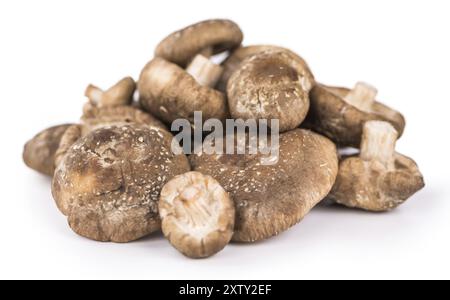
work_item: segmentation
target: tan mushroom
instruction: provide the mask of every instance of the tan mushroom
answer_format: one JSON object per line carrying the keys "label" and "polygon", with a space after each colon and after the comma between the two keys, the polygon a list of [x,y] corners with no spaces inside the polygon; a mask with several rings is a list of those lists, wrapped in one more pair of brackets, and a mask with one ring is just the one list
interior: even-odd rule
{"label": "tan mushroom", "polygon": [[415,193],[424,187],[424,182],[423,177],[414,161],[407,157],[395,152],[395,145],[398,135],[398,133],[390,123],[381,121],[369,121],[364,125],[360,156],[355,156],[343,159],[340,163],[339,170],[336,182],[328,198],[346,206],[358,208],[371,211],[386,211],[394,208],[401,204]]}
{"label": "tan mushroom", "polygon": [[55,172],[52,188],[52,193],[58,207],[64,215],[68,217],[70,227],[81,236],[100,241],[127,242],[138,239],[160,229],[160,220],[158,212],[158,202],[161,190],[165,183],[175,176],[189,171],[190,167],[186,155],[174,155],[171,151],[172,135],[163,128],[144,125],[122,123],[99,128],[80,139],[70,148]]}
{"label": "tan mushroom", "polygon": [[134,80],[130,77],[125,77],[109,89],[105,91],[91,84],[86,88],[85,95],[89,99],[91,104],[99,107],[110,106],[116,106],[127,105],[131,104],[133,99],[133,95],[136,89],[136,84]]}
{"label": "tan mushroom", "polygon": [[196,55],[209,50],[213,55],[224,51],[236,49],[241,43],[243,39],[243,34],[238,25],[230,20],[222,20],[221,19],[204,21],[194,24],[171,34],[162,41],[157,47],[154,55],[176,64],[184,68],[191,62]]}
{"label": "tan mushroom", "polygon": [[310,128],[330,138],[341,147],[351,146],[355,148],[360,146],[363,126],[367,121],[376,120],[389,122],[396,129],[401,137],[405,126],[405,119],[400,113],[375,100],[375,97],[377,93],[376,89],[367,84],[359,82],[352,90],[344,88],[333,87],[317,84],[311,91],[310,95],[311,107],[304,125],[305,127]]}
{"label": "tan mushroom", "polygon": [[224,61],[222,65],[223,69],[222,75],[218,83],[217,88],[220,91],[226,92],[227,84],[229,79],[233,74],[234,72],[238,70],[242,63],[244,61],[248,58],[255,55],[269,50],[273,51],[282,52],[286,52],[290,54],[300,64],[304,66],[306,76],[309,76],[309,81],[313,84],[315,81],[313,75],[304,59],[294,52],[286,48],[281,47],[272,45],[252,45],[238,48]]}
{"label": "tan mushroom", "polygon": [[230,241],[233,233],[235,214],[234,204],[227,192],[224,190],[216,180],[209,176],[204,175],[198,172],[190,172],[178,176],[169,181],[162,189],[159,204],[159,211],[162,222],[162,231],[171,244],[178,250],[185,255],[192,258],[202,258],[211,256],[222,250]]}
{"label": "tan mushroom", "polygon": [[160,58],[155,58],[146,65],[141,74],[138,84],[141,105],[148,111],[160,119],[169,124],[175,120],[180,118],[189,120],[193,123],[194,111],[202,111],[204,119],[216,118],[223,120],[228,116],[228,111],[225,94],[224,94],[209,87],[200,85],[192,75],[188,74],[185,70],[175,64]]}
{"label": "tan mushroom", "polygon": [[53,176],[55,168],[54,165],[56,153],[62,137],[71,124],[65,124],[48,128],[40,132],[25,144],[23,151],[23,160],[28,167],[45,175]]}
{"label": "tan mushroom", "polygon": [[338,164],[337,154],[335,145],[326,138],[307,130],[296,129],[280,135],[278,163],[275,156],[272,164],[268,164],[274,157],[270,157],[265,161],[261,160],[268,157],[261,153],[251,155],[248,151],[244,154],[215,154],[209,155],[205,153],[190,156],[191,164],[194,170],[211,176],[216,179],[232,197],[235,203],[236,213],[234,241],[251,242],[265,239],[283,232],[303,219],[306,214],[329,193],[335,181]]}
{"label": "tan mushroom", "polygon": [[228,82],[227,91],[229,108],[232,117],[236,119],[241,118],[245,120],[254,119],[278,119],[280,131],[282,132],[297,128],[305,118],[309,108],[309,98],[308,94],[313,84],[312,80],[312,76],[303,63],[299,63],[296,57],[288,52],[282,51],[273,51],[269,50],[255,55],[247,59],[231,77]]}

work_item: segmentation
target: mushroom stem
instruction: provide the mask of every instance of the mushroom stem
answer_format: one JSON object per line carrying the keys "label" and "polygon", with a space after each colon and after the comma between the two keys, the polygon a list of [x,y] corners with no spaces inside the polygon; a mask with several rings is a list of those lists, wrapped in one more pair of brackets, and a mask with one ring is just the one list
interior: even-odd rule
{"label": "mushroom stem", "polygon": [[85,95],[90,101],[92,103],[99,106],[112,106],[127,105],[131,103],[134,92],[136,88],[136,85],[134,81],[131,77],[125,77],[118,82],[107,90],[104,91],[96,86],[91,84],[86,88]]}
{"label": "mushroom stem", "polygon": [[372,104],[374,103],[377,92],[376,88],[366,83],[358,82],[350,92],[345,96],[344,100],[348,103],[363,111],[371,111]]}
{"label": "mushroom stem", "polygon": [[369,121],[364,124],[361,146],[360,158],[367,161],[377,161],[383,164],[387,169],[394,167],[395,157],[394,159],[396,141],[398,137],[398,133],[390,123],[382,121]]}
{"label": "mushroom stem", "polygon": [[86,89],[85,91],[85,95],[89,100],[95,104],[100,104],[104,93],[105,92],[96,86],[91,84],[89,84]]}
{"label": "mushroom stem", "polygon": [[223,68],[219,65],[215,64],[205,57],[205,56],[198,54],[192,61],[187,68],[186,71],[195,78],[198,83],[204,86],[213,87],[216,85],[222,74]]}

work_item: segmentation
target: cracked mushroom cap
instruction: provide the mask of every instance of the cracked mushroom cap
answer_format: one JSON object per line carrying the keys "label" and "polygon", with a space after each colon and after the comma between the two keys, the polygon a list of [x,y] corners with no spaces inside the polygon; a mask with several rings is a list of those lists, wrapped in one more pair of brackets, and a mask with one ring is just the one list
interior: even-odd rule
{"label": "cracked mushroom cap", "polygon": [[217,88],[220,91],[226,91],[228,80],[232,76],[234,72],[238,70],[243,61],[250,57],[263,52],[268,51],[286,52],[290,54],[299,64],[303,65],[306,70],[308,70],[304,73],[308,76],[312,86],[315,81],[312,73],[305,60],[297,54],[289,49],[277,46],[271,45],[252,45],[238,48],[222,63],[223,71],[222,75],[218,83]]}
{"label": "cracked mushroom cap", "polygon": [[232,237],[233,233],[235,214],[234,204],[227,192],[224,190],[216,180],[209,176],[204,175],[198,172],[189,172],[178,176],[169,181],[162,189],[159,205],[159,211],[162,222],[162,231],[171,244],[178,250],[185,255],[192,258],[202,258],[211,256],[220,251],[228,244]]}
{"label": "cracked mushroom cap", "polygon": [[65,124],[48,128],[40,132],[25,144],[23,152],[23,160],[28,167],[41,173],[46,175],[53,176],[55,168],[54,165],[55,155],[62,137],[71,124]]}
{"label": "cracked mushroom cap", "polygon": [[326,136],[342,147],[360,147],[363,126],[367,121],[376,120],[389,122],[397,131],[400,137],[404,131],[405,125],[405,119],[400,113],[377,101],[375,101],[376,89],[364,83],[357,83],[353,89],[342,88],[338,87],[331,87],[320,84],[315,85],[310,94],[310,110],[304,126]]}
{"label": "cracked mushroom cap", "polygon": [[338,203],[349,207],[378,212],[392,210],[401,204],[418,191],[424,187],[424,181],[416,163],[410,158],[395,152],[395,143],[397,139],[397,132],[388,122],[374,121],[365,123],[360,155],[345,158],[340,162],[338,175],[334,186],[328,198]]}
{"label": "cracked mushroom cap", "polygon": [[166,37],[157,47],[155,52],[155,56],[163,58],[182,67],[186,67],[189,62],[198,54],[208,49],[212,49],[212,54],[216,54],[228,50],[232,50],[238,47],[241,43],[243,39],[243,34],[238,25],[230,20],[208,20],[197,23],[175,32]]}
{"label": "cracked mushroom cap", "polygon": [[175,176],[189,171],[190,167],[186,155],[174,155],[171,151],[172,134],[161,128],[134,124],[118,124],[100,128],[80,139],[70,148],[55,172],[52,188],[52,193],[58,207],[63,214],[67,216],[70,227],[79,235],[98,241],[127,242],[135,240],[160,229],[160,221],[158,211],[158,202],[161,190],[165,183]]}
{"label": "cracked mushroom cap", "polygon": [[228,110],[225,95],[222,93],[209,87],[200,85],[193,77],[180,67],[161,58],[155,58],[148,63],[142,71],[138,85],[141,105],[148,111],[160,119],[168,123],[180,118],[189,120],[193,123],[194,111],[202,111],[204,119],[216,118],[222,120],[228,116]]}
{"label": "cracked mushroom cap", "polygon": [[[335,145],[326,138],[307,130],[296,129],[280,135],[278,162],[269,158],[264,164],[262,158],[268,158],[262,154],[216,154],[210,155],[203,153],[190,156],[191,164],[194,170],[211,176],[217,179],[227,192],[229,192],[235,203],[236,213],[234,241],[247,242],[252,242],[265,239],[277,235],[301,221],[306,214],[329,193],[335,181],[338,163],[337,153]],[[276,162],[275,164],[267,164],[267,162]]]}
{"label": "cracked mushroom cap", "polygon": [[245,120],[254,119],[278,119],[281,133],[298,127],[305,118],[309,108],[309,98],[308,93],[312,86],[310,71],[303,64],[299,63],[295,57],[287,52],[281,51],[266,51],[248,58],[231,77],[228,82],[227,91],[229,108],[232,117],[236,119],[241,118]]}

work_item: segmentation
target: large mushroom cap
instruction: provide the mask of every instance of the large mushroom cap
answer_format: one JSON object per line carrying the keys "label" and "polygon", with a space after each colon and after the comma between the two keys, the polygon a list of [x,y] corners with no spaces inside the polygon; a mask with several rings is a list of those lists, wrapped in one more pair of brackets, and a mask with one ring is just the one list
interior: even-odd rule
{"label": "large mushroom cap", "polygon": [[267,51],[271,51],[284,52],[288,53],[300,64],[308,71],[304,73],[308,76],[312,86],[315,81],[312,73],[309,67],[304,59],[294,52],[286,48],[278,46],[270,45],[254,45],[237,48],[223,63],[223,72],[216,88],[221,91],[226,91],[227,84],[229,79],[233,74],[234,72],[238,70],[243,61],[250,57],[263,52]]}
{"label": "large mushroom cap", "polygon": [[155,56],[163,58],[182,67],[186,67],[189,62],[193,59],[195,55],[201,53],[204,49],[212,48],[212,54],[219,53],[226,50],[231,50],[238,47],[241,43],[243,39],[243,34],[238,25],[230,20],[209,20],[197,23],[175,32],[166,37],[157,47],[155,52]]}
{"label": "large mushroom cap", "polygon": [[226,98],[224,94],[211,88],[200,85],[193,77],[180,67],[161,58],[155,58],[146,65],[141,74],[138,86],[141,104],[145,109],[165,122],[170,123],[177,119],[188,119],[193,123],[194,111],[202,111],[204,119],[216,118],[222,120],[227,117],[228,113]]}
{"label": "large mushroom cap", "polygon": [[419,170],[417,165],[412,159],[395,152],[395,142],[397,138],[397,132],[389,123],[378,121],[371,121],[365,123],[360,155],[345,158],[340,162],[338,175],[334,186],[328,198],[340,204],[350,207],[358,208],[371,211],[387,211],[397,207],[410,197],[415,193],[424,187],[424,180],[422,175]]}
{"label": "large mushroom cap", "polygon": [[307,130],[297,129],[280,135],[278,163],[270,165],[262,163],[263,154],[217,154],[209,155],[204,153],[190,156],[193,169],[216,178],[235,201],[236,213],[234,241],[251,242],[268,238],[286,230],[297,223],[319,202],[328,194],[336,178],[338,162],[336,148],[334,144],[326,138]]}
{"label": "large mushroom cap", "polygon": [[71,124],[65,124],[48,128],[39,133],[25,144],[23,152],[23,160],[28,167],[46,175],[53,176],[55,168],[54,167],[55,155],[62,137]]}
{"label": "large mushroom cap", "polygon": [[312,86],[311,77],[309,71],[290,54],[286,52],[266,51],[248,58],[232,76],[228,82],[227,90],[229,109],[233,118],[241,118],[245,120],[252,119],[278,119],[281,132],[293,129],[299,126],[304,119],[309,109],[309,91]]}
{"label": "large mushroom cap", "polygon": [[365,123],[372,120],[387,121],[396,129],[401,137],[405,126],[405,119],[400,113],[392,109],[381,103],[373,100],[376,92],[365,102],[364,95],[360,98],[362,105],[357,106],[348,99],[349,94],[357,89],[372,89],[365,84],[359,83],[354,90],[337,87],[331,87],[319,84],[315,85],[310,94],[310,109],[305,123],[305,127],[310,128],[326,136],[342,147],[348,146],[357,147],[361,144],[362,129]]}
{"label": "large mushroom cap", "polygon": [[159,205],[159,210],[162,222],[162,231],[172,245],[177,249],[188,257],[197,258],[208,257],[220,251],[228,244],[232,237],[234,228],[235,212],[234,204],[227,192],[224,190],[216,180],[209,176],[204,175],[198,172],[189,172],[178,176],[169,181],[162,189]]}
{"label": "large mushroom cap", "polygon": [[52,189],[53,196],[59,209],[68,217],[69,224],[74,231],[82,236],[100,241],[126,242],[138,239],[160,228],[160,221],[158,211],[158,202],[161,190],[165,183],[175,176],[189,171],[190,167],[186,155],[174,155],[171,151],[172,134],[161,128],[134,124],[118,124],[97,129],[77,141],[69,150],[55,172]]}

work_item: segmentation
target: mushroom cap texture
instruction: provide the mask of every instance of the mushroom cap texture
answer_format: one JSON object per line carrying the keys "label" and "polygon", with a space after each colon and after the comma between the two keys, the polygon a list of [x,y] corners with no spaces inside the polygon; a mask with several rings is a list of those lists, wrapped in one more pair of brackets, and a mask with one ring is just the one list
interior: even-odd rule
{"label": "mushroom cap texture", "polygon": [[133,123],[158,127],[166,129],[166,126],[160,121],[152,115],[137,108],[130,106],[98,107],[90,105],[85,106],[83,116],[80,118],[84,128],[83,132],[90,131],[98,127],[114,123]]}
{"label": "mushroom cap texture", "polygon": [[313,87],[310,93],[310,109],[307,117],[302,126],[309,128],[328,137],[341,147],[349,146],[358,148],[361,142],[362,132],[364,124],[368,121],[376,120],[389,122],[397,131],[400,137],[404,131],[405,125],[405,118],[398,112],[377,101],[373,103],[371,111],[362,111],[345,101],[344,97],[349,93],[350,89],[338,87],[330,87],[318,84]]}
{"label": "mushroom cap texture", "polygon": [[155,52],[155,56],[163,58],[182,67],[186,67],[189,62],[193,59],[195,55],[208,48],[212,48],[212,54],[220,53],[220,52],[237,48],[241,43],[243,39],[243,33],[237,24],[232,21],[218,19],[216,20],[208,20],[197,23],[175,32],[166,37],[157,47]]}
{"label": "mushroom cap texture", "polygon": [[280,132],[282,132],[293,129],[299,126],[306,116],[309,108],[309,91],[314,83],[310,81],[311,76],[309,70],[305,68],[303,64],[298,63],[296,59],[290,53],[282,51],[271,51],[271,50],[254,55],[247,59],[231,77],[228,82],[227,91],[229,108],[232,117],[237,119],[241,118],[245,120],[252,119],[279,119]]}
{"label": "mushroom cap texture", "polygon": [[101,241],[124,242],[133,241],[160,229],[160,221],[158,211],[158,202],[161,190],[164,184],[175,176],[189,171],[190,167],[186,155],[174,155],[171,151],[172,135],[164,129],[145,125],[129,124],[124,123],[103,127],[95,130],[77,141],[69,150],[55,172],[52,187],[52,193],[58,207],[63,214],[67,216],[70,227],[79,235],[95,240]]}
{"label": "mushroom cap texture", "polygon": [[222,63],[223,71],[222,75],[217,85],[217,89],[220,91],[226,91],[228,81],[234,72],[238,70],[242,62],[248,58],[262,52],[269,51],[286,52],[290,54],[300,64],[302,64],[307,71],[306,73],[309,78],[309,80],[313,85],[315,81],[314,77],[309,67],[304,59],[297,54],[291,50],[283,47],[271,45],[252,45],[238,48]]}
{"label": "mushroom cap texture", "polygon": [[395,167],[391,170],[387,169],[377,161],[366,161],[356,156],[346,158],[340,162],[338,175],[334,186],[328,198],[338,203],[349,207],[378,212],[387,211],[394,209],[405,201],[415,193],[424,187],[424,179],[416,164],[412,159],[397,153],[395,155]]}
{"label": "mushroom cap texture", "polygon": [[162,189],[159,205],[159,211],[162,222],[162,231],[169,241],[175,248],[188,257],[197,258],[208,257],[220,251],[228,244],[232,237],[233,233],[235,214],[234,204],[228,193],[224,190],[216,180],[209,176],[196,172],[189,172],[178,176],[169,181]]}
{"label": "mushroom cap texture", "polygon": [[280,135],[279,146],[279,158],[278,163],[271,165],[261,165],[262,154],[251,155],[247,154],[237,155],[221,154],[208,155],[204,153],[190,156],[191,164],[194,170],[207,174],[217,179],[220,183],[231,195],[235,203],[236,213],[234,241],[251,242],[268,238],[284,231],[297,223],[318,203],[328,194],[334,184],[337,173],[338,163],[336,147],[330,140],[308,130],[296,129]]}
{"label": "mushroom cap texture", "polygon": [[142,71],[138,85],[141,105],[148,111],[165,122],[170,123],[179,118],[188,119],[193,123],[194,111],[202,111],[204,119],[216,118],[222,120],[226,119],[228,115],[228,109],[225,95],[218,91],[208,87],[200,85],[193,77],[180,67],[161,58],[155,58],[148,63]]}
{"label": "mushroom cap texture", "polygon": [[25,144],[23,152],[23,160],[28,167],[46,175],[53,176],[55,168],[54,166],[55,156],[57,150],[61,139],[65,132],[72,124],[65,124],[48,128],[40,132]]}

